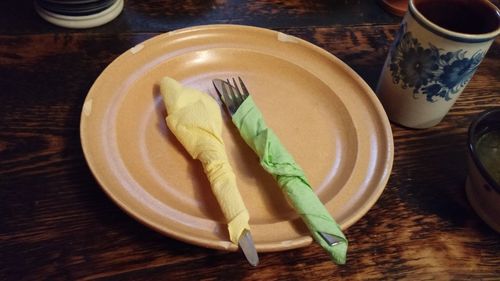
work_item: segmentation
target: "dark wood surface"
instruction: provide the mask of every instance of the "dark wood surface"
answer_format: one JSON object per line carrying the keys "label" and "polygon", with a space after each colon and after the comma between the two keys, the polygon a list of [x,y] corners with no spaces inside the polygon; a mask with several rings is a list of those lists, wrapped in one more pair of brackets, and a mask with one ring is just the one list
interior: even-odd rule
{"label": "dark wood surface", "polygon": [[384,193],[368,213],[346,231],[350,244],[347,265],[335,266],[317,245],[283,252],[261,254],[261,264],[256,268],[250,267],[239,253],[228,253],[189,245],[164,236],[144,226],[127,215],[110,200],[95,181],[84,159],[79,138],[80,114],[85,96],[100,72],[116,57],[139,42],[161,33],[183,27],[213,23],[245,24],[270,28],[300,37],[324,48],[348,64],[373,88],[400,19],[389,15],[373,1],[194,1],[126,1],[125,12],[106,26],[85,30],[73,30],[56,27],[45,22],[34,13],[31,1],[1,1],[0,6],[0,280],[342,280],[500,280],[500,236],[483,223],[470,207],[464,192],[464,183],[467,171],[465,157],[467,128],[478,112],[500,105],[500,39],[496,40],[471,82],[445,119],[438,126],[423,130],[410,130],[392,124],[395,144],[394,168]]}

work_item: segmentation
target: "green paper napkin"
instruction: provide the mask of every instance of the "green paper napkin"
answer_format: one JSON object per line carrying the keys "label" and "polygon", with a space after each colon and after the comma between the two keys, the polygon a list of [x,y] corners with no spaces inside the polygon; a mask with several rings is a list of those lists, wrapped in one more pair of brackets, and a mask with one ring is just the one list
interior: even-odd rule
{"label": "green paper napkin", "polygon": [[[296,211],[301,217],[309,229],[314,239],[327,251],[334,262],[338,264],[345,264],[348,243],[339,226],[334,220],[314,192],[309,184],[303,171],[288,152],[271,129],[267,127],[260,111],[256,106],[251,96],[249,95],[232,117],[233,122],[239,130],[240,134],[248,145],[256,152],[260,159],[260,163],[265,170],[272,174]],[[342,242],[331,247],[317,232],[329,233],[337,238]]]}

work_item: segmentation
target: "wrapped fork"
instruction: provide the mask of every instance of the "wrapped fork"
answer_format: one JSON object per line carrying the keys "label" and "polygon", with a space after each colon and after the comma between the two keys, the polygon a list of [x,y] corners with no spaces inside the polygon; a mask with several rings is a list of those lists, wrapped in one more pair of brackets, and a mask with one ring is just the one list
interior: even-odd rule
{"label": "wrapped fork", "polygon": [[234,77],[232,83],[228,80],[214,79],[213,83],[221,99],[232,117],[234,123],[245,141],[259,157],[261,166],[275,178],[289,202],[305,223],[314,239],[327,251],[334,262],[340,264],[345,264],[348,242],[338,225],[328,212],[325,207],[316,195],[309,184],[303,171],[288,152],[271,129],[267,126],[260,111],[253,101],[242,79],[238,77],[240,88]]}

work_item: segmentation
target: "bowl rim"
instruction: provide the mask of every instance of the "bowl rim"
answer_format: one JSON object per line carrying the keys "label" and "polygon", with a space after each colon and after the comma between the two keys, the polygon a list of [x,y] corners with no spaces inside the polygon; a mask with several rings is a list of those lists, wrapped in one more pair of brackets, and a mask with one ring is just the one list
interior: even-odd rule
{"label": "bowl rim", "polygon": [[469,127],[468,131],[468,135],[467,144],[469,154],[479,172],[488,184],[490,186],[498,193],[500,193],[500,184],[495,181],[491,175],[484,166],[478,157],[476,147],[475,148],[476,141],[474,141],[474,137],[476,133],[477,128],[481,122],[482,122],[488,117],[494,114],[500,114],[500,107],[496,107],[489,109],[482,112],[476,117]]}

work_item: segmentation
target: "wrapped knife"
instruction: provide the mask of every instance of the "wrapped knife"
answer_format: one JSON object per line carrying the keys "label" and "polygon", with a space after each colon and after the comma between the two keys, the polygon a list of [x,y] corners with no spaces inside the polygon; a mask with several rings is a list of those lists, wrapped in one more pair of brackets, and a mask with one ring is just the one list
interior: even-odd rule
{"label": "wrapped knife", "polygon": [[219,106],[211,96],[195,89],[185,87],[172,78],[166,77],[160,81],[160,89],[167,111],[166,124],[193,159],[198,159],[202,163],[204,171],[211,185],[212,191],[227,221],[230,241],[239,245],[250,264],[256,266],[259,260],[252,238],[249,225],[249,214],[237,188],[235,175],[229,163],[221,135],[223,122]]}

